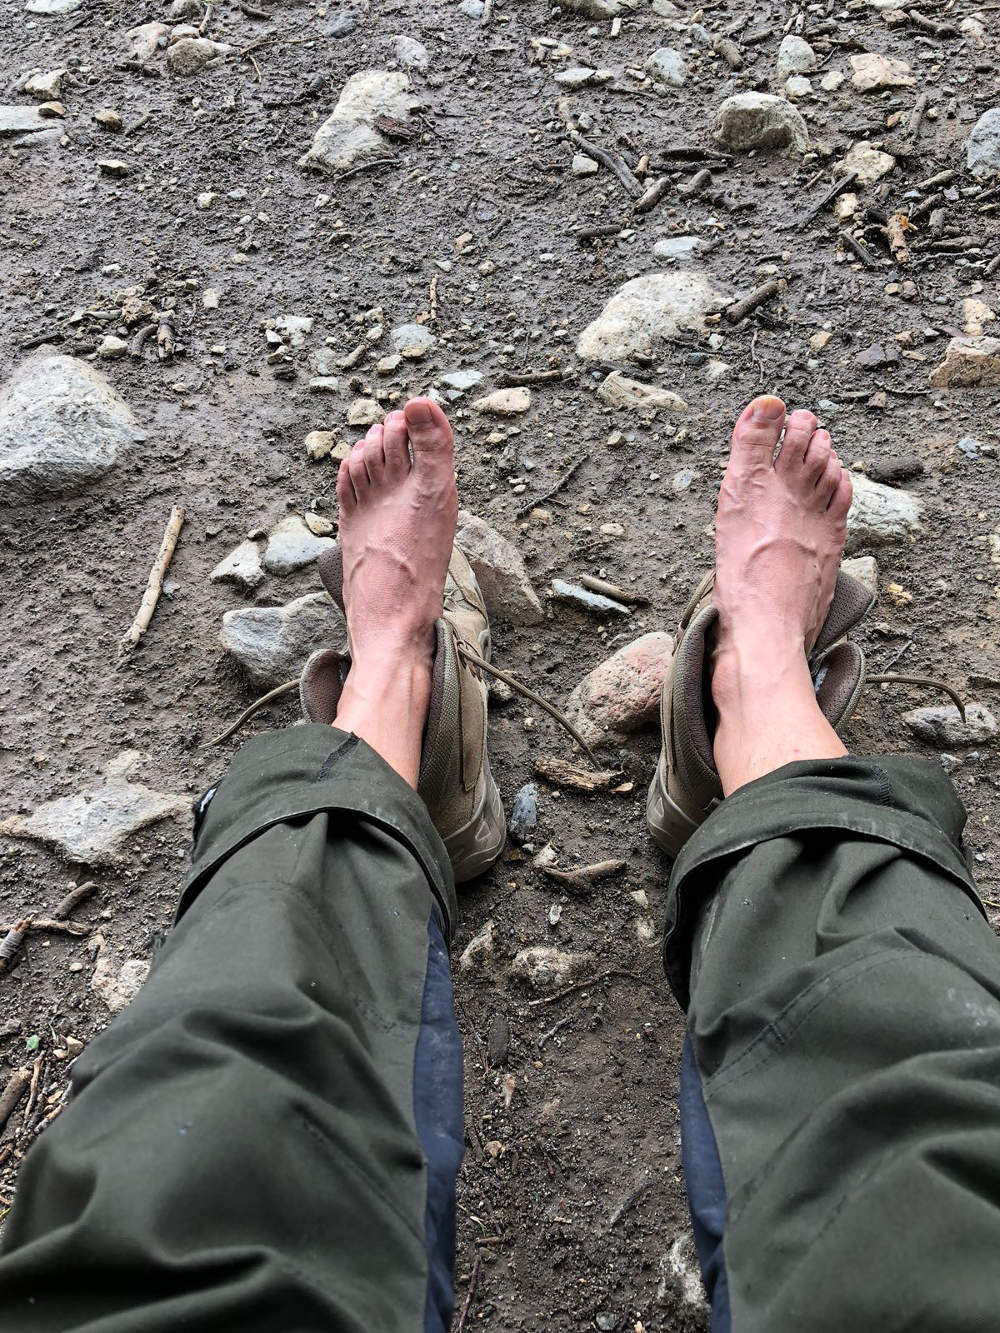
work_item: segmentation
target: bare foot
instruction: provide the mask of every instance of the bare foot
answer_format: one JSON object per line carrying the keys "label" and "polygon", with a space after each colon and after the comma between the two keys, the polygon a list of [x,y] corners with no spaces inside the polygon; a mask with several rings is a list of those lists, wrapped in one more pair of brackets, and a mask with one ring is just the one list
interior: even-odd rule
{"label": "bare foot", "polygon": [[419,769],[420,743],[428,709],[435,622],[441,615],[444,584],[453,546],[458,507],[451,428],[443,411],[430,399],[409,400],[403,412],[390,412],[382,425],[373,426],[341,465],[337,482],[344,575],[343,589],[352,663],[334,725],[361,736],[415,787]]}
{"label": "bare foot", "polygon": [[[797,410],[785,419],[785,405],[776,397],[757,398],[743,412],[734,431],[730,461],[720,493],[716,531],[717,554],[714,599],[719,615],[711,690],[720,716],[714,752],[725,792],[796,759],[834,757],[847,753],[817,706],[806,659],[829,610],[845,538],[852,488],[826,433],[810,412]],[[784,427],[784,438],[777,459],[773,456]]]}

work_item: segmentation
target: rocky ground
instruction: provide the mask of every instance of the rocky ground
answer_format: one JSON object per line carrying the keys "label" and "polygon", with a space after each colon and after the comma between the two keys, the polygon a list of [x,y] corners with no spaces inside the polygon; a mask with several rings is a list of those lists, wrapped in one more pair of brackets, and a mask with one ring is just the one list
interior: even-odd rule
{"label": "rocky ground", "polygon": [[[707,1328],[680,1179],[675,1095],[683,1019],[663,984],[658,951],[667,867],[644,831],[644,792],[656,759],[655,702],[674,623],[712,555],[712,511],[732,418],[754,392],[772,390],[818,412],[856,476],[850,552],[881,598],[859,635],[873,669],[941,676],[976,705],[964,727],[945,699],[908,686],[872,686],[847,733],[854,748],[938,752],[969,807],[968,845],[986,898],[1000,896],[995,704],[1000,678],[1000,513],[997,408],[1000,397],[1000,103],[997,6],[955,0],[902,10],[892,0],[680,6],[669,0],[501,0],[200,3],[196,0],[0,0],[3,306],[0,310],[0,558],[5,624],[1,702],[0,914],[6,927],[33,919],[0,978],[0,1086],[14,1103],[0,1142],[0,1213],[10,1201],[23,1152],[63,1106],[72,1059],[141,984],[156,936],[168,927],[187,853],[189,801],[221,772],[240,738],[208,746],[260,692],[294,677],[310,648],[342,637],[342,622],[319,588],[314,559],[336,534],[335,462],[366,425],[413,392],[437,393],[455,418],[464,539],[491,603],[497,663],[569,712],[609,769],[588,793],[553,760],[581,763],[568,738],[537,705],[494,691],[493,762],[518,833],[491,877],[463,893],[455,988],[466,1049],[468,1150],[460,1184],[459,1326],[670,1331]],[[156,612],[137,647],[121,652],[174,506],[185,516]],[[278,699],[240,734],[294,721],[293,701]],[[607,878],[561,881],[545,872],[620,861]],[[617,585],[606,602],[581,580]]]}

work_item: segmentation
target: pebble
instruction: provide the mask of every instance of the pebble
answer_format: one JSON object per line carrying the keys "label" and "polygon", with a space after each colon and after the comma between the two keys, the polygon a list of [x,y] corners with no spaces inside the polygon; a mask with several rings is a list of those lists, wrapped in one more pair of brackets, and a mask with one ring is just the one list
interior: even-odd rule
{"label": "pebble", "polygon": [[280,606],[240,608],[225,612],[219,638],[224,649],[234,656],[255,683],[265,690],[299,676],[307,659],[314,650],[330,647],[342,652],[347,650],[346,626],[342,614],[326,593],[312,593]]}
{"label": "pebble", "polygon": [[673,636],[664,632],[653,631],[627,644],[592,670],[572,691],[566,706],[567,715],[589,744],[618,739],[656,720],[659,714],[660,696],[673,651]]}
{"label": "pebble", "polygon": [[210,582],[232,582],[250,590],[256,588],[264,581],[265,575],[262,565],[260,544],[255,541],[247,540],[241,543],[212,570],[209,576]]}
{"label": "pebble", "polygon": [[520,553],[513,544],[482,519],[464,510],[459,513],[455,542],[468,558],[477,579],[490,617],[507,621],[513,625],[535,625],[544,621],[544,610],[532,585]]}
{"label": "pebble", "polygon": [[553,579],[549,592],[553,599],[581,609],[599,614],[630,615],[630,608],[621,603],[602,595],[560,579]]}
{"label": "pebble", "polygon": [[409,69],[425,72],[429,66],[430,58],[428,50],[421,42],[404,35],[398,35],[393,40],[393,50],[395,57],[400,64]]}
{"label": "pebble", "polygon": [[656,50],[646,61],[645,69],[655,83],[678,88],[685,84],[688,74],[687,65],[681,53],[672,48],[666,47]]}
{"label": "pebble", "polygon": [[339,435],[336,431],[323,430],[315,430],[308,433],[305,438],[304,444],[308,457],[314,461],[319,461],[331,455],[341,461],[350,454],[350,446],[341,442]]}
{"label": "pebble", "polygon": [[90,980],[90,987],[106,1005],[112,1014],[120,1013],[131,1003],[147,978],[151,965],[149,960],[134,958],[126,959],[119,968],[102,934],[96,934],[89,943],[97,950],[95,967]]}
{"label": "pebble", "polygon": [[453,401],[461,397],[471,389],[481,382],[484,377],[482,372],[470,368],[443,373],[439,378],[441,383],[445,386],[448,398]]}
{"label": "pebble", "polygon": [[40,15],[61,15],[73,12],[79,7],[83,0],[27,0],[25,7],[27,12]]}
{"label": "pebble", "polygon": [[508,831],[512,840],[519,845],[528,841],[537,827],[538,819],[538,790],[535,783],[529,781],[516,794],[508,822]]}
{"label": "pebble", "polygon": [[689,489],[695,480],[697,475],[691,468],[684,468],[675,473],[671,479],[670,485],[672,490],[676,493],[681,493]]}
{"label": "pebble", "polygon": [[317,130],[310,148],[298,165],[336,176],[354,166],[386,155],[391,143],[374,126],[375,120],[382,115],[405,122],[420,105],[420,99],[411,94],[407,73],[367,70],[353,74],[346,82],[334,111]]}
{"label": "pebble", "polygon": [[347,9],[333,16],[325,26],[324,36],[336,38],[341,38],[350,34],[357,27],[358,17],[357,11]]}
{"label": "pebble", "polygon": [[567,952],[551,946],[536,945],[519,951],[512,960],[511,971],[513,976],[528,983],[535,991],[544,992],[557,990],[587,976],[597,966],[594,954]]}
{"label": "pebble", "polygon": [[930,386],[938,388],[988,388],[1000,385],[1000,339],[987,336],[952,337],[947,347],[944,360],[932,370],[929,380]]}
{"label": "pebble", "polygon": [[186,37],[171,43],[168,50],[167,62],[172,72],[179,77],[192,77],[200,73],[212,62],[226,55],[232,48],[227,44],[215,42],[203,37]]}
{"label": "pebble", "polygon": [[1000,728],[990,709],[981,703],[966,703],[965,708],[967,721],[963,722],[957,708],[952,704],[917,708],[904,714],[903,718],[917,739],[940,748],[948,747],[954,749],[965,748],[989,741],[996,737]]}
{"label": "pebble", "polygon": [[812,95],[813,90],[811,82],[808,78],[801,76],[792,76],[787,81],[785,85],[785,91],[788,96],[793,97],[804,97]]}
{"label": "pebble", "polygon": [[798,154],[804,153],[808,146],[808,131],[801,114],[784,99],[770,94],[748,92],[730,96],[719,106],[715,119],[714,138],[724,147],[740,152],[755,150],[785,150]]}
{"label": "pebble", "polygon": [[861,547],[895,544],[907,541],[921,530],[923,504],[919,498],[901,490],[873,481],[861,474],[852,474],[853,498],[847,521],[846,553],[852,554]]}
{"label": "pebble", "polygon": [[101,108],[94,112],[93,117],[94,121],[103,128],[111,132],[120,132],[122,128],[122,122],[120,114],[114,110],[105,108]]}
{"label": "pebble", "polygon": [[494,951],[495,924],[490,918],[472,939],[460,955],[459,962],[459,968],[461,972],[466,972],[480,968],[491,959]]}
{"label": "pebble", "polygon": [[68,71],[64,68],[43,73],[35,74],[24,83],[24,92],[44,102],[56,100],[60,97],[62,81]]}
{"label": "pebble", "polygon": [[189,17],[196,18],[201,14],[201,0],[172,0],[167,18],[175,22]]}
{"label": "pebble", "polygon": [[108,176],[120,178],[127,176],[130,172],[130,167],[124,160],[116,159],[98,159],[97,165],[101,173]]}
{"label": "pebble", "polygon": [[576,343],[577,355],[583,359],[610,362],[630,361],[636,356],[654,356],[667,340],[683,332],[705,332],[705,315],[728,303],[730,298],[705,275],[678,268],[668,273],[649,273],[626,282],[610,299],[599,316],[583,330]]}
{"label": "pebble", "polygon": [[964,17],[959,26],[960,33],[973,41],[977,47],[981,47],[985,44],[986,30],[981,20],[973,16]]}
{"label": "pebble", "polygon": [[273,320],[273,328],[279,335],[293,347],[300,347],[304,345],[308,336],[312,333],[315,321],[312,317],[284,314]]}
{"label": "pebble", "polygon": [[873,184],[896,167],[896,159],[889,154],[875,149],[869,141],[862,140],[852,146],[847,155],[833,166],[832,175],[835,180],[854,173],[857,177],[857,184],[861,186]]}
{"label": "pebble", "polygon": [[97,347],[97,355],[106,359],[120,359],[128,353],[128,342],[114,335],[105,335]]}
{"label": "pebble", "polygon": [[573,155],[571,166],[571,171],[574,176],[580,177],[584,177],[596,174],[599,170],[599,165],[595,160],[583,153],[577,153]]}
{"label": "pebble", "polygon": [[902,359],[902,351],[898,344],[890,343],[885,345],[881,344],[874,344],[856,354],[854,359],[855,363],[859,368],[873,370],[886,366],[899,364]]}
{"label": "pebble", "polygon": [[671,391],[628,378],[618,371],[612,371],[598,388],[597,394],[601,401],[613,408],[653,413],[660,411],[679,413],[687,412],[688,406],[684,399]]}
{"label": "pebble", "polygon": [[54,496],[75,495],[108,472],[143,434],[138,429],[131,410],[98,370],[71,357],[56,356],[30,358],[22,362],[0,394],[0,504],[22,504]]}
{"label": "pebble", "polygon": [[523,414],[530,409],[532,401],[531,391],[524,386],[498,390],[475,401],[472,406],[475,411],[485,414],[506,417]]}
{"label": "pebble", "polygon": [[219,193],[212,191],[207,191],[198,194],[196,198],[196,206],[199,211],[208,211],[219,198]]}
{"label": "pebble", "polygon": [[307,527],[314,536],[321,537],[331,536],[335,531],[335,524],[327,517],[312,511],[307,511],[303,516]]}
{"label": "pebble", "polygon": [[165,794],[129,780],[129,775],[144,756],[135,751],[124,751],[106,765],[102,783],[79,794],[65,797],[40,805],[31,815],[14,815],[0,822],[0,835],[41,841],[67,860],[93,866],[116,864],[128,838],[141,829],[169,817],[187,817],[190,813],[189,797]]}
{"label": "pebble", "polygon": [[846,75],[842,71],[832,70],[822,76],[820,82],[820,86],[824,91],[831,92],[835,92],[842,86],[846,79]]}
{"label": "pebble", "polygon": [[507,1061],[511,1035],[509,1022],[502,1014],[494,1013],[491,1018],[487,1034],[487,1060],[491,1069],[498,1069],[504,1067]]}
{"label": "pebble", "polygon": [[315,537],[309,530],[300,515],[292,514],[279,521],[271,531],[263,559],[265,571],[280,576],[287,576],[313,562],[321,554],[335,544],[331,539]]}
{"label": "pebble", "polygon": [[775,71],[775,80],[780,83],[786,81],[790,76],[808,73],[817,68],[818,58],[810,43],[796,34],[788,34],[782,40],[779,46]]}
{"label": "pebble", "polygon": [[485,6],[483,0],[462,0],[458,7],[460,12],[470,19],[479,20],[483,15]]}
{"label": "pebble", "polygon": [[882,89],[911,87],[917,82],[910,72],[910,65],[905,61],[876,53],[869,52],[849,57],[853,69],[852,83],[855,89],[862,92],[877,91]]}
{"label": "pebble", "polygon": [[357,427],[368,427],[383,421],[385,414],[384,410],[376,400],[368,398],[360,398],[352,401],[347,414],[347,425]]}
{"label": "pebble", "polygon": [[984,177],[1000,171],[1000,107],[993,107],[984,112],[974,126],[966,145],[966,159],[969,170],[977,177]]}
{"label": "pebble", "polygon": [[436,337],[426,326],[415,323],[406,323],[393,329],[390,334],[390,340],[396,353],[407,359],[419,359],[438,343]]}
{"label": "pebble", "polygon": [[964,333],[971,336],[981,336],[985,331],[985,326],[996,321],[996,312],[988,305],[977,298],[964,298],[961,304],[963,327]]}
{"label": "pebble", "polygon": [[652,249],[655,257],[660,258],[677,259],[684,258],[692,254],[704,245],[703,239],[697,236],[684,235],[663,238],[657,241]]}
{"label": "pebble", "polygon": [[587,66],[573,66],[555,74],[555,81],[564,87],[573,90],[584,87],[594,80],[598,72],[595,68]]}
{"label": "pebble", "polygon": [[169,30],[163,23],[153,21],[129,30],[125,35],[130,57],[139,64],[147,64],[159,51],[168,44]]}

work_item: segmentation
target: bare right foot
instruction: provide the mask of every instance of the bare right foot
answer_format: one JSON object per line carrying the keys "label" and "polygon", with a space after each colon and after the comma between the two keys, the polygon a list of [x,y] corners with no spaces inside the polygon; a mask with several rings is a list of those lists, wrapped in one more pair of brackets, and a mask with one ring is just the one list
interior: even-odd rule
{"label": "bare right foot", "polygon": [[[743,411],[734,431],[730,461],[720,493],[716,532],[717,556],[714,601],[719,613],[711,691],[720,716],[715,739],[715,757],[725,794],[795,759],[841,757],[847,752],[817,705],[806,658],[828,613],[844,544],[852,488],[827,435],[808,411],[795,411],[786,419],[782,400],[764,395]],[[783,428],[785,433],[780,453],[773,457]]]}

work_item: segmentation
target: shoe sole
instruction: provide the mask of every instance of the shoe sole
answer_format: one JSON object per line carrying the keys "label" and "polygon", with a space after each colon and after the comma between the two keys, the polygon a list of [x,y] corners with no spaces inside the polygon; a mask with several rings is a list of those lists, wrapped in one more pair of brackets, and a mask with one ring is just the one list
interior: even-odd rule
{"label": "shoe sole", "polygon": [[500,856],[506,841],[506,823],[500,795],[490,769],[488,755],[484,754],[485,787],[482,800],[468,823],[445,838],[444,842],[453,870],[456,883],[465,883],[485,873]]}
{"label": "shoe sole", "polygon": [[647,799],[647,824],[650,834],[659,847],[671,858],[676,858],[683,846],[700,825],[686,815],[669,795],[661,778],[659,765],[650,786]]}

